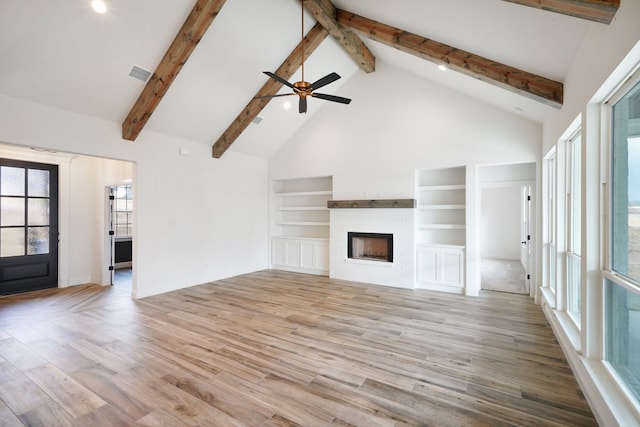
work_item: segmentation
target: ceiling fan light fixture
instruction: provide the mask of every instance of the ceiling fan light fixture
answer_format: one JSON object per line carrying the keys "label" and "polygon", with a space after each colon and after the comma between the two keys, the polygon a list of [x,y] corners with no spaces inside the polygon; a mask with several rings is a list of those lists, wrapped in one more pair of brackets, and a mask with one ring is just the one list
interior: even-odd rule
{"label": "ceiling fan light fixture", "polygon": [[101,0],[93,0],[91,4],[94,11],[100,14],[104,14],[107,10],[107,6],[105,2]]}
{"label": "ceiling fan light fixture", "polygon": [[[282,84],[292,89],[292,93],[263,96],[259,98],[270,98],[283,96],[296,95],[299,97],[298,107],[299,113],[307,113],[307,98],[312,97],[334,102],[345,104],[349,104],[351,99],[338,96],[319,93],[314,92],[315,90],[325,86],[341,78],[337,73],[333,72],[312,83],[305,81],[304,68],[305,59],[304,54],[305,49],[304,46],[305,39],[304,28],[304,6],[301,0],[301,80],[296,82],[292,83],[272,72],[264,71],[263,73]],[[282,105],[288,110],[287,103]]]}

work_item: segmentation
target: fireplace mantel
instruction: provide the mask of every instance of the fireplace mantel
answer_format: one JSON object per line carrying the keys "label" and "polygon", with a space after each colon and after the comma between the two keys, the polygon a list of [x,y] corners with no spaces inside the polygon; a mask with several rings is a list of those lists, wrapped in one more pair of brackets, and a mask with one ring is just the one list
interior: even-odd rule
{"label": "fireplace mantel", "polygon": [[354,208],[358,209],[365,208],[416,208],[416,199],[379,199],[375,200],[327,200],[327,207],[330,209],[337,209]]}

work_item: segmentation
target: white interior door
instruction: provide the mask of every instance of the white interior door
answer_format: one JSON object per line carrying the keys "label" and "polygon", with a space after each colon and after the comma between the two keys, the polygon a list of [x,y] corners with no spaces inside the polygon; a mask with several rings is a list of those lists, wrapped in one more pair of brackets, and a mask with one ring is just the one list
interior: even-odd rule
{"label": "white interior door", "polygon": [[521,188],[521,198],[522,202],[521,207],[521,247],[520,260],[525,272],[524,278],[527,291],[529,291],[530,279],[531,240],[530,222],[531,220],[531,201],[532,185],[523,185]]}

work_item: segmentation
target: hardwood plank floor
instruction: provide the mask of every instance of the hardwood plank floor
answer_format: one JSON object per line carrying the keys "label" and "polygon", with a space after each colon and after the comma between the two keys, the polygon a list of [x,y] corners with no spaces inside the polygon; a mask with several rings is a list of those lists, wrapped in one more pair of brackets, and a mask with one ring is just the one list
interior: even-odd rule
{"label": "hardwood plank floor", "polygon": [[126,291],[113,287],[83,286],[0,298],[0,425],[87,426],[423,426],[593,426],[597,424],[540,308],[527,296],[486,291],[476,298],[419,290],[404,290],[336,280],[323,277],[270,270],[249,274],[134,301]]}

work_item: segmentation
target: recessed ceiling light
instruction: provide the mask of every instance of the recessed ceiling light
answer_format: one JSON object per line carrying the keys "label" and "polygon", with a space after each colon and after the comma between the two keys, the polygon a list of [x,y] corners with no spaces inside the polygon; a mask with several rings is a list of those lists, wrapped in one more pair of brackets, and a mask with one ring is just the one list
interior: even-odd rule
{"label": "recessed ceiling light", "polygon": [[283,104],[283,108],[287,110],[291,108],[291,103],[287,101],[286,100]]}
{"label": "recessed ceiling light", "polygon": [[107,7],[103,0],[93,0],[91,4],[95,12],[102,14],[106,12],[107,11]]}
{"label": "recessed ceiling light", "polygon": [[447,69],[446,65],[442,64],[438,65],[438,68],[442,71],[447,71]]}

